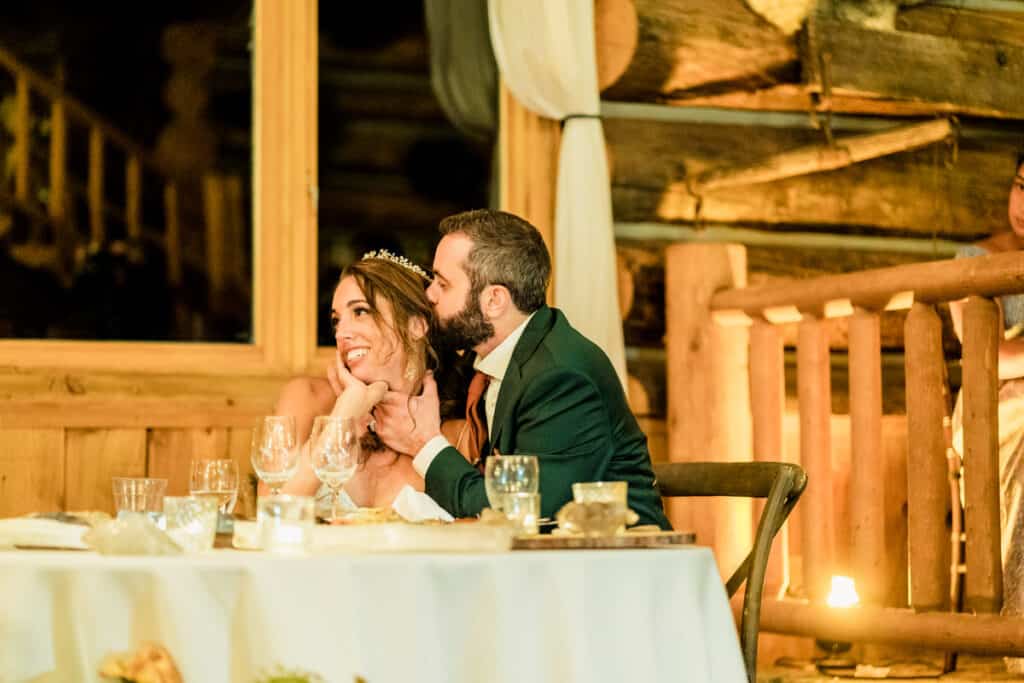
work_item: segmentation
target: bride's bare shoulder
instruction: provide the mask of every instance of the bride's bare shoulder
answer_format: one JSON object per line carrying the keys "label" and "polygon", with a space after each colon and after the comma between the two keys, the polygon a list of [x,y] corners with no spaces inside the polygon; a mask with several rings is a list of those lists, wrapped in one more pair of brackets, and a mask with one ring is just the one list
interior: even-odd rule
{"label": "bride's bare shoulder", "polygon": [[[278,400],[278,406],[312,409],[312,414],[328,414],[334,404],[336,397],[329,383],[325,378],[305,376],[291,378],[282,388]],[[286,414],[293,411],[285,410],[280,412]]]}

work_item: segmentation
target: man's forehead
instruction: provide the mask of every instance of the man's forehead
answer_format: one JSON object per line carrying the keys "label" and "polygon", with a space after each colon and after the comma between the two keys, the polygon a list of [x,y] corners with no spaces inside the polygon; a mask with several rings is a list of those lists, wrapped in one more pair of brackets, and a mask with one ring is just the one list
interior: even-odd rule
{"label": "man's forehead", "polygon": [[433,266],[435,273],[448,278],[463,270],[462,265],[468,255],[472,245],[471,240],[463,235],[457,234],[451,234],[443,237],[436,250]]}

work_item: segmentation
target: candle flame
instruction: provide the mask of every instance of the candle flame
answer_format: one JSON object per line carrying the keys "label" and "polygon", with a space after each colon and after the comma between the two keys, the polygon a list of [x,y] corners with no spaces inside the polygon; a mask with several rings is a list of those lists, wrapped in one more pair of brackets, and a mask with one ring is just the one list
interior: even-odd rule
{"label": "candle flame", "polygon": [[844,576],[833,576],[831,580],[831,589],[826,601],[828,606],[836,608],[846,608],[854,606],[859,603],[859,597],[856,590],[854,581],[852,578]]}

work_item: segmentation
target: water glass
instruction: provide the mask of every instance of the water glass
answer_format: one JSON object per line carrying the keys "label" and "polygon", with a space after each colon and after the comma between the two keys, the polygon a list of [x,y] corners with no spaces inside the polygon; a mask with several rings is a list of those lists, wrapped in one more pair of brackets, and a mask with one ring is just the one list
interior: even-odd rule
{"label": "water glass", "polygon": [[490,507],[499,512],[506,512],[506,499],[509,494],[520,493],[539,493],[539,466],[537,457],[528,455],[493,455],[487,459],[485,470],[485,488]]}
{"label": "water glass", "polygon": [[574,502],[581,503],[595,502],[608,503],[621,503],[623,507],[627,505],[628,483],[624,481],[599,481],[597,482],[580,482],[572,484],[572,489]]}
{"label": "water glass", "polygon": [[278,495],[282,486],[295,474],[298,466],[299,450],[296,444],[296,429],[294,416],[269,416],[264,418],[253,431],[251,450],[251,462],[258,477],[270,487],[272,495]]}
{"label": "water glass", "polygon": [[360,452],[359,435],[355,419],[330,416],[317,416],[314,421],[310,438],[312,467],[316,475],[331,493],[329,521],[340,519],[339,500],[341,487],[353,477],[359,462]]}
{"label": "water glass", "polygon": [[144,478],[114,477],[112,481],[114,503],[118,518],[122,518],[133,513],[141,513],[153,520],[160,528],[164,528],[163,511],[164,495],[167,483],[167,479],[157,478]]}
{"label": "water glass", "polygon": [[164,509],[167,534],[187,553],[203,552],[213,548],[218,518],[218,508],[216,500],[209,497],[183,496],[181,497],[164,497]]}
{"label": "water glass", "polygon": [[314,498],[306,496],[275,495],[260,498],[258,503],[257,524],[261,546],[264,551],[277,554],[300,555],[308,553],[312,546],[312,539],[314,527]]}
{"label": "water glass", "polygon": [[214,502],[221,514],[227,516],[232,513],[238,496],[239,476],[237,463],[230,459],[198,459],[191,462],[189,490],[192,496],[209,499]]}
{"label": "water glass", "polygon": [[538,521],[540,514],[540,493],[534,493],[518,492],[505,495],[505,513],[508,519],[512,521],[519,534],[538,534]]}

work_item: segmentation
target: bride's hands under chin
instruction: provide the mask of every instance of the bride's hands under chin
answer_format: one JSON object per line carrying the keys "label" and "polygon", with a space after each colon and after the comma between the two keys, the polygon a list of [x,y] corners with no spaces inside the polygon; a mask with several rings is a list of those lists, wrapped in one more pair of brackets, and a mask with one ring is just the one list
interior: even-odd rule
{"label": "bride's hands under chin", "polygon": [[370,420],[370,410],[384,397],[388,388],[386,383],[382,381],[374,382],[368,385],[351,374],[341,360],[340,353],[336,352],[335,363],[328,368],[328,380],[338,397],[332,410],[332,415],[342,417],[355,417],[364,418],[361,433],[365,431],[366,426]]}

